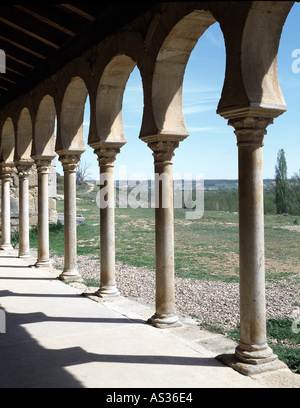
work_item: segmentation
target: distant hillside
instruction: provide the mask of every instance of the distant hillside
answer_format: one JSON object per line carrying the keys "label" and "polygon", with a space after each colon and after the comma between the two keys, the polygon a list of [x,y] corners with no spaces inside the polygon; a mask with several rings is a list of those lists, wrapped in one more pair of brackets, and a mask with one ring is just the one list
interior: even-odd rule
{"label": "distant hillside", "polygon": [[[204,180],[204,187],[206,191],[227,190],[238,190],[238,179],[210,179],[208,180]],[[149,188],[151,184],[151,180],[130,180],[126,181],[122,180],[116,180],[115,182],[117,187],[126,187],[126,185],[132,189],[138,185],[140,189],[146,188]],[[178,186],[184,182],[186,186],[191,185],[194,187],[196,186],[195,180],[174,180],[174,186]],[[264,179],[264,189],[271,189],[275,184],[275,179]],[[99,181],[93,180],[88,180],[95,183],[99,185]]]}
{"label": "distant hillside", "polygon": [[[238,188],[238,180],[217,179],[215,180],[204,180],[204,184],[205,190],[224,190],[222,189],[237,190]],[[272,188],[275,184],[275,180],[271,179],[265,179],[264,182],[264,189],[268,189]]]}

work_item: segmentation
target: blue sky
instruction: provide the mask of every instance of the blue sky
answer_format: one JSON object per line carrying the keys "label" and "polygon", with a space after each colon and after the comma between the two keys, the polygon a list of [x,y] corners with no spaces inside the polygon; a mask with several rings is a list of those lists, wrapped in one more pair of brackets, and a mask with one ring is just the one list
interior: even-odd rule
{"label": "blue sky", "polygon": [[[219,24],[215,23],[203,35],[199,40],[192,53],[186,68],[183,86],[183,110],[187,127],[190,133],[190,137],[183,141],[175,152],[174,163],[174,174],[182,178],[188,173],[192,174],[195,179],[198,173],[202,173],[205,179],[238,179],[238,153],[233,128],[228,126],[225,119],[216,114],[217,105],[220,98],[225,72],[225,47]],[[292,65],[296,58],[291,56],[294,50],[299,49],[300,58],[300,3],[295,3],[288,17],[282,33],[278,56],[278,74],[281,87],[288,109],[284,114],[274,120],[274,124],[268,127],[268,133],[265,137],[265,145],[263,149],[264,165],[264,178],[274,178],[275,166],[279,149],[285,149],[289,177],[300,170],[300,73],[293,72]],[[153,173],[153,158],[150,149],[138,138],[142,119],[143,107],[143,98],[142,85],[139,72],[136,67],[129,78],[125,91],[123,102],[123,120],[127,142],[117,157],[115,171],[116,179],[123,179],[125,165],[128,178],[135,179],[151,178]],[[97,159],[88,145],[87,150],[82,156],[82,161],[90,164],[91,179],[99,179],[99,172]],[[84,121],[84,128],[86,141],[89,128],[89,107],[87,102]],[[61,172],[61,167],[58,163],[58,171]]]}

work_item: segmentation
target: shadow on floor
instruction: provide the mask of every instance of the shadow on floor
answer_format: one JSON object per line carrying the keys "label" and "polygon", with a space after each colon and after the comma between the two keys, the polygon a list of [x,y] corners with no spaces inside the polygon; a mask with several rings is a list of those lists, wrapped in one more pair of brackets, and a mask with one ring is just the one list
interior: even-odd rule
{"label": "shadow on floor", "polygon": [[47,322],[82,322],[100,324],[104,323],[135,324],[145,324],[142,320],[138,322],[123,318],[73,318],[49,317],[40,312],[23,314],[5,312],[7,325],[6,334],[0,334],[0,388],[83,388],[82,384],[67,371],[66,367],[94,362],[126,364],[139,364],[181,366],[220,366],[218,362],[211,358],[199,358],[163,355],[121,355],[89,353],[80,347],[75,347],[53,350],[42,347],[26,330],[22,325]]}

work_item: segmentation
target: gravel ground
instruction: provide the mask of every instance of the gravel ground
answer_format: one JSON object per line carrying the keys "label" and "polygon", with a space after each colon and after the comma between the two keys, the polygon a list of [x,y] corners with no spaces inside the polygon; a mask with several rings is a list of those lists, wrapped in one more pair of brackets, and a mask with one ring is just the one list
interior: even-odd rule
{"label": "gravel ground", "polygon": [[[176,308],[178,312],[184,315],[190,315],[197,316],[201,322],[212,324],[219,324],[226,330],[235,329],[239,322],[239,296],[238,283],[227,283],[219,281],[206,281],[190,279],[175,278],[176,302]],[[122,296],[137,298],[151,303],[155,303],[155,273],[144,268],[129,266],[116,262],[116,276],[117,286]],[[292,278],[275,282],[267,282],[266,287],[267,313],[267,318],[273,318],[288,317],[294,320],[300,317],[300,308],[293,305],[300,303],[299,286],[292,282]],[[84,279],[99,279],[100,271],[99,261],[90,259],[88,256],[78,256],[78,268],[80,273]],[[63,259],[56,256],[52,258],[54,266],[63,266]]]}

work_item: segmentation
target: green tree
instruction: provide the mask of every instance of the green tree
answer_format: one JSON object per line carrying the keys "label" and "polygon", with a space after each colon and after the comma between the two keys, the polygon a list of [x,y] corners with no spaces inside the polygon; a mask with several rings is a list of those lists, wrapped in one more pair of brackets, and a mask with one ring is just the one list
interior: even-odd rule
{"label": "green tree", "polygon": [[90,171],[89,170],[92,164],[84,162],[80,162],[77,168],[76,173],[76,180],[78,184],[83,184],[91,175]]}
{"label": "green tree", "polygon": [[277,212],[278,214],[287,213],[288,211],[288,205],[289,185],[287,175],[287,165],[285,157],[285,153],[283,149],[280,149],[277,156],[277,163],[275,167],[275,179],[276,183],[275,188],[275,201]]}
{"label": "green tree", "polygon": [[300,170],[298,173],[294,173],[294,174],[289,181],[289,193],[288,197],[289,207],[289,213],[292,215],[299,215],[300,213]]}

